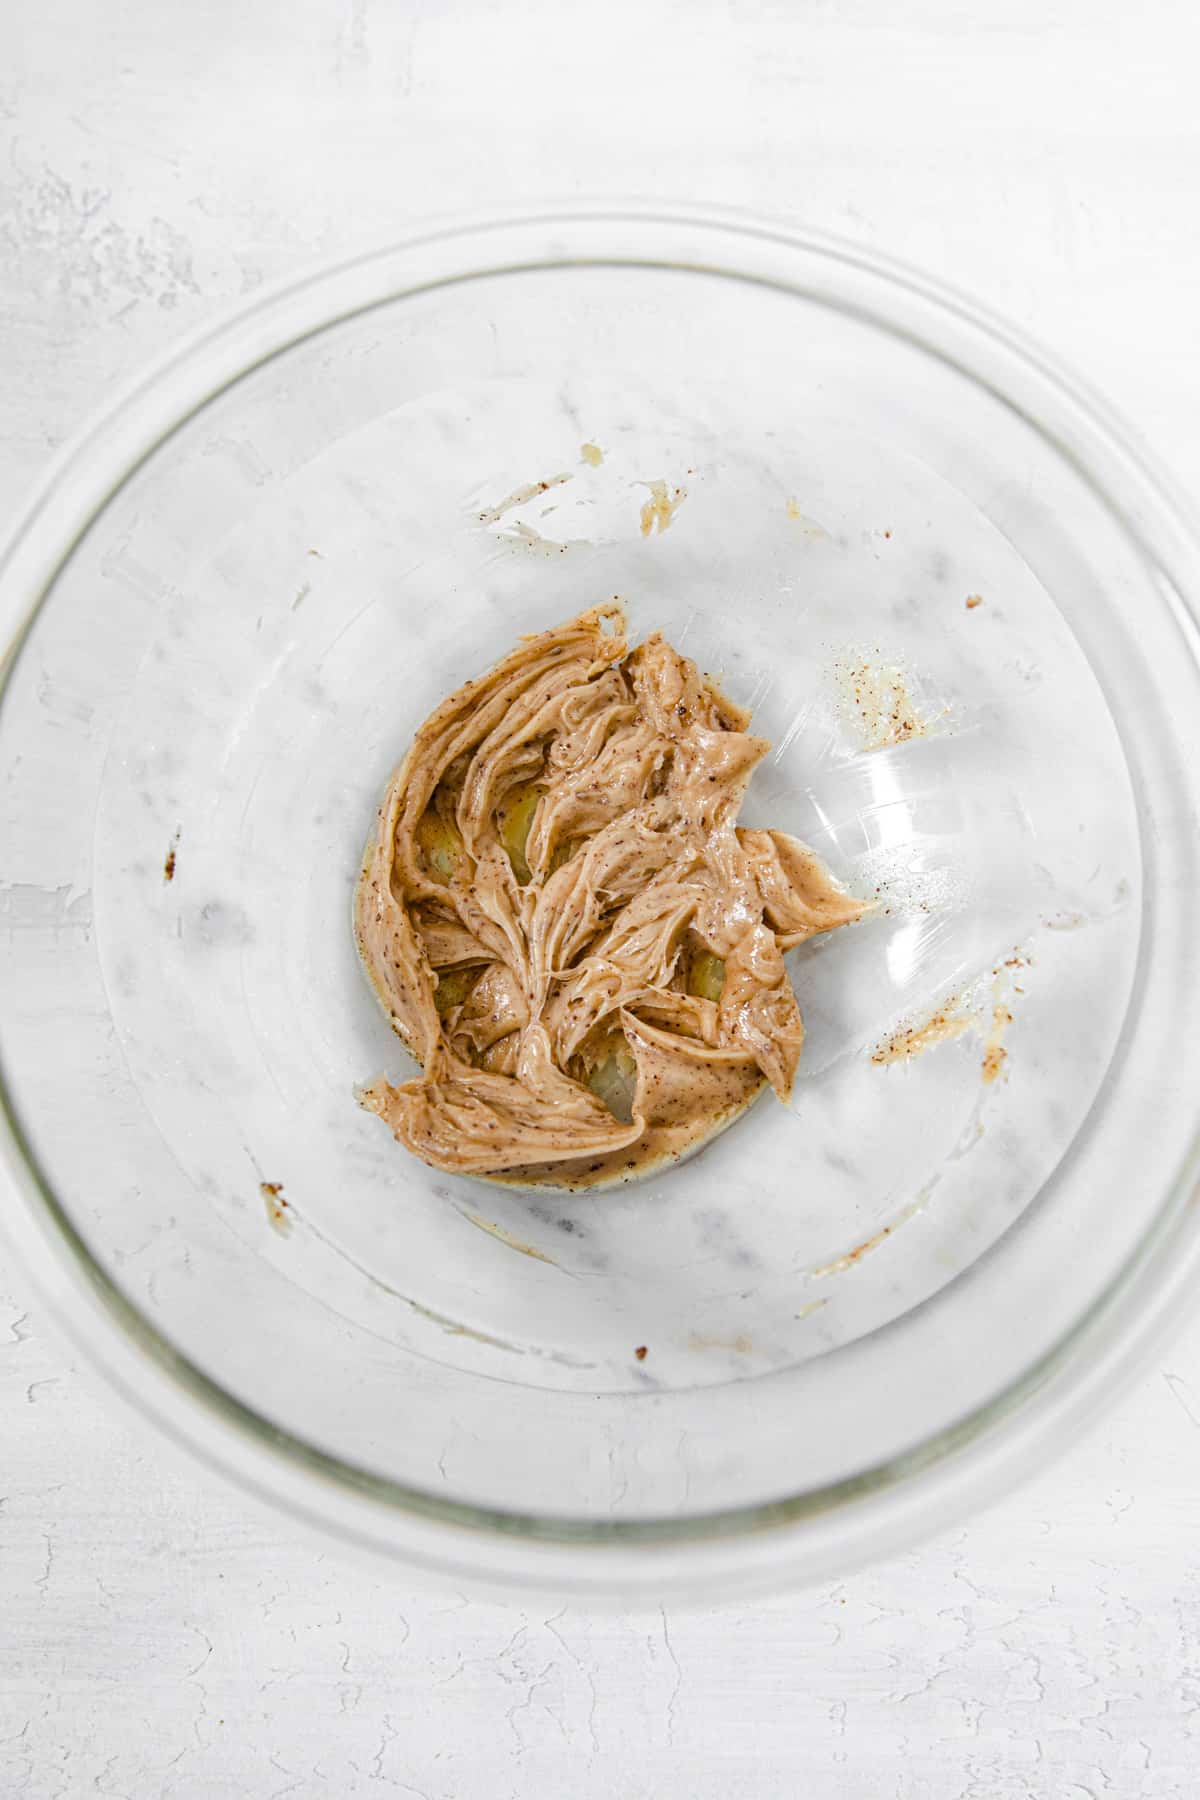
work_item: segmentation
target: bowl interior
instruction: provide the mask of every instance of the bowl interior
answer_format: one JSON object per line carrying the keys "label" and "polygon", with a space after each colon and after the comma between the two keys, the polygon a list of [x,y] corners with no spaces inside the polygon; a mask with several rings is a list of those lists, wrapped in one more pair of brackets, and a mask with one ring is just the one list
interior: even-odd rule
{"label": "bowl interior", "polygon": [[[1118,1227],[1077,1160],[1128,1020],[1146,908],[1137,776],[1114,720],[1113,687],[1149,576],[1128,538],[1069,462],[988,389],[889,326],[822,296],[680,268],[586,263],[481,275],[393,298],[312,335],[246,374],[179,427],[117,491],[65,563],[16,663],[0,720],[13,833],[4,1064],[21,1130],[99,1266],[186,1359],[272,1429],[391,1484],[497,1511],[628,1522],[765,1504],[876,1468],[985,1404],[1088,1305],[1144,1227],[1156,1195],[1132,1198]],[[809,1036],[790,1106],[768,1096],[698,1157],[627,1189],[590,1196],[514,1190],[427,1170],[354,1104],[356,1083],[413,1071],[358,970],[349,913],[361,852],[386,778],[432,705],[531,631],[619,593],[637,636],[658,628],[747,705],[775,749],[753,782],[745,817],[805,838],[876,913],[789,958]],[[680,501],[668,530],[644,537],[640,510],[658,480]],[[1080,633],[1087,610],[1119,625],[1112,645]],[[1103,1220],[1087,1258],[1048,1264]],[[933,1022],[913,1056],[896,1054],[898,1033]]]}

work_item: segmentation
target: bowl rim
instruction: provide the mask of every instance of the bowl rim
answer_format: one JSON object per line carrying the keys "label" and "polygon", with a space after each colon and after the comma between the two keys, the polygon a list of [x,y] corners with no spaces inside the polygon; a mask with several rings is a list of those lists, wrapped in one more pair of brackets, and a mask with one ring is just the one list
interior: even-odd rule
{"label": "bowl rim", "polygon": [[[3,1161],[24,1204],[3,1220],[14,1250],[60,1325],[118,1396],[174,1443],[251,1494],[352,1545],[402,1558],[413,1572],[509,1591],[515,1586],[603,1599],[618,1594],[712,1597],[836,1574],[938,1529],[1043,1465],[1137,1374],[1187,1309],[1200,1254],[1200,1131],[1187,1153],[1135,1254],[1059,1342],[997,1396],[898,1457],[810,1492],[687,1518],[603,1521],[508,1511],[441,1497],[352,1466],[273,1424],[186,1359],[106,1274],[39,1167],[0,1064]],[[23,641],[77,545],[120,488],[184,425],[257,368],[316,334],[382,305],[500,273],[601,265],[654,267],[760,283],[856,311],[853,301],[798,280],[806,260],[863,289],[863,316],[941,359],[1014,409],[1073,466],[1169,580],[1195,632],[1200,535],[1178,490],[1106,404],[1021,332],[956,290],[897,261],[835,236],[728,210],[601,203],[595,206],[443,221],[359,256],[319,267],[258,292],[250,302],[187,335],[137,377],[56,456],[0,551],[0,700],[16,666]],[[1058,427],[990,380],[981,365],[991,348],[1023,368]],[[1105,458],[1134,497],[1125,504],[1095,472]],[[884,299],[929,316],[928,326],[887,315]],[[951,354],[936,327],[967,333],[968,350]],[[1155,515],[1153,545],[1140,523],[1143,506]]]}

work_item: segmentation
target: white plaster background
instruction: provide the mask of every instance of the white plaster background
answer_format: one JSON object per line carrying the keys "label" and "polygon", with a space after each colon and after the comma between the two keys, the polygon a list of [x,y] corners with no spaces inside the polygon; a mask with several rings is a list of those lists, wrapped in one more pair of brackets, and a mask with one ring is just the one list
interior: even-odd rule
{"label": "white plaster background", "polygon": [[[390,0],[41,0],[0,10],[0,520],[10,515],[56,446],[114,385],[185,328],[312,259],[365,247],[433,213],[591,194],[679,195],[790,214],[905,256],[983,296],[1064,353],[1120,406],[1186,484],[1199,481],[1200,121],[1193,98],[1200,23],[1188,0],[982,0],[723,0],[595,6]],[[1082,1448],[965,1529],[835,1586],[739,1612],[606,1615],[497,1607],[459,1594],[432,1595],[323,1553],[167,1459],[100,1402],[10,1271],[0,1268],[0,1794],[37,1800],[412,1795],[429,1800],[641,1800],[1101,1800],[1166,1800],[1196,1794],[1200,1774],[1200,1324]]]}

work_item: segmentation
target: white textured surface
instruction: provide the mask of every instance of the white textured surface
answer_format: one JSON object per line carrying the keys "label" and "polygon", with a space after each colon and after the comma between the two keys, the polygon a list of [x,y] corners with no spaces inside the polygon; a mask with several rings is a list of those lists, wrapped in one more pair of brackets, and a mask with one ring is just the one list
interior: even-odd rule
{"label": "white textured surface", "polygon": [[[1200,131],[1188,81],[1200,39],[1187,7],[1159,0],[1131,12],[1077,1],[955,9],[931,0],[796,5],[790,0],[591,9],[579,38],[544,0],[520,8],[369,0],[194,0],[165,14],[149,0],[44,0],[35,12],[9,7],[0,29],[0,513],[9,513],[52,449],[95,402],[182,329],[300,263],[366,245],[433,211],[608,191],[706,198],[791,213],[908,257],[988,298],[1069,357],[1132,418],[1185,482],[1200,481],[1195,325],[1200,259],[1194,228]],[[1089,1444],[966,1530],[834,1587],[743,1613],[609,1617],[517,1610],[424,1593],[322,1554],[166,1461],[94,1398],[8,1273],[0,1289],[0,1793],[42,1797],[416,1794],[438,1800],[609,1795],[725,1800],[741,1795],[896,1800],[1164,1800],[1193,1794],[1200,1755],[1200,1328],[1191,1334]]]}

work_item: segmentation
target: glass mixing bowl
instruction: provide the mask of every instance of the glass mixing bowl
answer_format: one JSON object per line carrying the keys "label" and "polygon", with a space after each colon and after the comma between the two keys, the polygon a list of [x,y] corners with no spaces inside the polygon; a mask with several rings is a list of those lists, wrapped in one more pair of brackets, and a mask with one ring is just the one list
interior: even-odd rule
{"label": "glass mixing bowl", "polygon": [[[1195,931],[1200,730],[1196,547],[1175,500],[1093,401],[1005,328],[921,278],[835,243],[725,220],[599,213],[445,231],[314,277],[255,304],[162,364],[63,459],[7,552],[0,588],[12,650],[0,709],[3,815],[0,1053],[16,1183],[6,1211],[14,1243],[86,1356],[172,1438],[298,1518],[458,1581],[638,1597],[740,1593],[830,1573],[933,1527],[1044,1459],[1142,1357],[1194,1281],[1199,953]],[[773,744],[744,815],[805,837],[876,912],[790,957],[809,1038],[790,1106],[769,1096],[695,1159],[624,1190],[583,1196],[502,1188],[426,1169],[354,1102],[357,1083],[411,1069],[357,968],[350,899],[376,802],[412,731],[434,704],[518,637],[619,593],[637,636],[658,626],[747,704]],[[659,480],[679,503],[667,531],[643,536],[640,511]]]}

